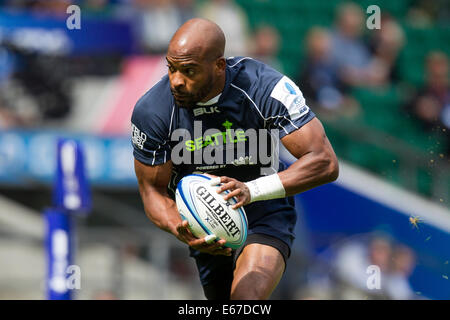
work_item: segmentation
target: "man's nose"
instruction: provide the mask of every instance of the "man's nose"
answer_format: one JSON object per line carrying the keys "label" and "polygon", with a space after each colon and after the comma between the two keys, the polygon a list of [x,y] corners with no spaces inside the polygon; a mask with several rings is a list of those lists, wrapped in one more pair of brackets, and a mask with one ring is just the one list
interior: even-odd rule
{"label": "man's nose", "polygon": [[184,77],[179,73],[181,72],[176,72],[172,74],[172,80],[171,78],[172,86],[175,90],[176,89],[184,88],[185,86],[185,81]]}

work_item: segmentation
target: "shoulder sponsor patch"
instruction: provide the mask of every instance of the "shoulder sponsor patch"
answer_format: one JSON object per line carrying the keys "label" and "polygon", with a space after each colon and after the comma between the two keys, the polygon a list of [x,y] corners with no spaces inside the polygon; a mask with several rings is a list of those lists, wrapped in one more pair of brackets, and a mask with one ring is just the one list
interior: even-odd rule
{"label": "shoulder sponsor patch", "polygon": [[305,100],[302,93],[296,84],[290,79],[286,76],[283,76],[278,82],[275,86],[271,93],[271,97],[281,102],[287,109],[292,121],[302,116],[310,110],[305,104]]}
{"label": "shoulder sponsor patch", "polygon": [[145,143],[147,139],[147,135],[144,133],[132,123],[131,125],[132,129],[132,141],[133,145],[134,145],[140,149],[143,150],[144,146],[144,142]]}

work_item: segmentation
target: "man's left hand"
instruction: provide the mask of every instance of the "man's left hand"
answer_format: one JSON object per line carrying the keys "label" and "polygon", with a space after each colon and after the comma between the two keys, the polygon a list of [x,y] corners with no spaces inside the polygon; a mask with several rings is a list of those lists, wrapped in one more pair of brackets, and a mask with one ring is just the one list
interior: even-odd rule
{"label": "man's left hand", "polygon": [[229,190],[230,192],[224,196],[224,200],[227,201],[233,197],[236,197],[237,201],[238,202],[231,207],[235,210],[247,204],[249,204],[251,199],[249,190],[245,183],[239,181],[235,179],[224,176],[221,176],[219,182],[219,178],[213,180],[212,185],[216,185],[220,183],[224,183],[216,190],[219,194],[225,191]]}

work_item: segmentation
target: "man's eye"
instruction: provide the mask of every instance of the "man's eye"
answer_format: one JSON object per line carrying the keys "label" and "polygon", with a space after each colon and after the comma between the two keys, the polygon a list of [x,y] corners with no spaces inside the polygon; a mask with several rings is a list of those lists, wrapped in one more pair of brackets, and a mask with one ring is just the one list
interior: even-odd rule
{"label": "man's eye", "polygon": [[193,76],[195,74],[195,70],[190,68],[186,70],[186,72],[189,76]]}
{"label": "man's eye", "polygon": [[175,71],[175,70],[172,66],[168,65],[167,66],[170,73],[171,71],[171,73]]}

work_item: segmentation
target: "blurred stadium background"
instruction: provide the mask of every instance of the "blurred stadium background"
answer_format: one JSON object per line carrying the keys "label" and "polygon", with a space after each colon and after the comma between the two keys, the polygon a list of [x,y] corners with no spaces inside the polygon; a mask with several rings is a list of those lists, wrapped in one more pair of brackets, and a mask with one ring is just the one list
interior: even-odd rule
{"label": "blurred stadium background", "polygon": [[[51,205],[56,158],[56,141],[60,136],[78,139],[85,149],[87,172],[92,192],[92,210],[89,215],[76,217],[76,244],[75,263],[81,267],[81,289],[75,291],[74,299],[203,299],[194,264],[183,244],[153,226],[144,214],[134,175],[129,120],[134,103],[167,71],[163,56],[172,33],[187,19],[200,16],[216,21],[227,34],[227,56],[246,55],[265,61],[295,80],[304,93],[310,106],[319,116],[341,162],[341,174],[337,182],[304,193],[296,197],[299,217],[296,241],[287,273],[272,297],[276,299],[450,299],[450,293],[450,169],[450,89],[449,82],[450,24],[450,3],[446,0],[363,0],[354,2],[290,0],[223,0],[205,1],[183,0],[0,0],[0,299],[45,299],[45,279],[46,269],[43,210]],[[72,4],[81,7],[81,29],[69,30],[66,25],[67,7]],[[377,264],[381,270],[381,290],[368,290],[366,267]],[[381,9],[381,30],[368,30],[366,20],[372,15],[365,11],[372,4]],[[292,161],[289,154],[283,154],[283,161]]]}

